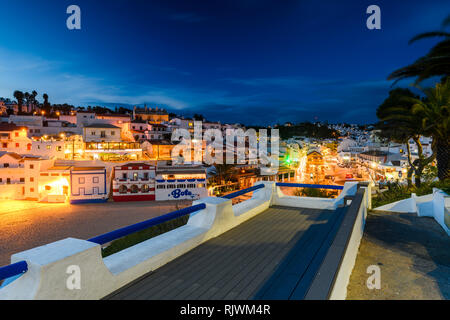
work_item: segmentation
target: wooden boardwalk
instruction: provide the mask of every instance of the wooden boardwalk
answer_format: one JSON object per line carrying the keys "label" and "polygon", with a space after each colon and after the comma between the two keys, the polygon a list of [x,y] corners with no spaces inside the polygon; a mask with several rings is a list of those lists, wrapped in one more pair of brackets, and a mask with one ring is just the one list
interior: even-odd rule
{"label": "wooden boardwalk", "polygon": [[343,216],[344,208],[340,208],[335,211],[328,210],[293,208],[275,206],[216,238],[210,240],[145,276],[110,295],[105,299],[161,299],[188,300],[227,299],[303,299],[324,257]]}

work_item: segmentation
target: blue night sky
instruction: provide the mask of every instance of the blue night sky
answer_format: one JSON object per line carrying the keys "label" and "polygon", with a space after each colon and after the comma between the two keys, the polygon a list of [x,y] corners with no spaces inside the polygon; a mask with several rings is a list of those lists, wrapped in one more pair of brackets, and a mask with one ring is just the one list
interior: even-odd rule
{"label": "blue night sky", "polygon": [[[85,0],[58,1],[0,0],[0,96],[12,98],[13,90],[32,91],[48,94],[52,103],[69,103],[77,106],[98,105],[110,106],[144,104],[165,107],[172,112],[188,116],[199,112],[211,120],[252,124],[268,124],[317,120],[333,122],[372,123],[376,121],[375,109],[386,98],[391,85],[386,79],[390,72],[412,62],[428,51],[437,39],[427,40],[408,45],[408,40],[417,33],[439,29],[442,21],[450,11],[450,1],[362,0],[358,1],[228,0],[99,1]],[[66,8],[72,4],[80,5],[82,30],[71,31],[66,28]],[[372,4],[380,5],[382,30],[366,29],[366,8]],[[408,87],[412,79],[399,84]]]}

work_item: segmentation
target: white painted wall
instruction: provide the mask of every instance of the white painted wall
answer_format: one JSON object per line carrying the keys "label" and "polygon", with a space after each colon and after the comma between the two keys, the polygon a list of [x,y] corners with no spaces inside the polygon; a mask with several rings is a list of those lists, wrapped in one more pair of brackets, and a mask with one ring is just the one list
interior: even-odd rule
{"label": "white painted wall", "polygon": [[418,196],[414,193],[412,193],[410,198],[398,201],[375,208],[374,210],[405,213],[415,213],[419,216],[433,217],[450,237],[450,230],[445,223],[445,210],[450,210],[450,196],[441,190],[433,187],[433,193],[428,195]]}

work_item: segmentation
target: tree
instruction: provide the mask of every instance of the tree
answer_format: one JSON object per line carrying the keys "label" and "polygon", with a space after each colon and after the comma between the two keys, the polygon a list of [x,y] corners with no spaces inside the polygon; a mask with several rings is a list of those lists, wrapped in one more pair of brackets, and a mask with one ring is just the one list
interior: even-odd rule
{"label": "tree", "polygon": [[33,90],[31,94],[31,97],[32,103],[35,107],[36,106],[38,102],[36,98],[38,94],[37,91]]}
{"label": "tree", "polygon": [[426,96],[424,100],[411,98],[410,101],[414,103],[412,111],[416,118],[421,120],[419,123],[424,134],[433,138],[432,148],[436,155],[438,171],[438,177],[440,181],[450,178],[450,143],[449,139],[450,129],[450,78],[443,83],[438,83],[434,88],[430,88],[423,90]]}
{"label": "tree", "polygon": [[[423,147],[420,138],[423,131],[420,122],[419,116],[413,113],[413,107],[416,102],[420,101],[420,97],[413,94],[409,89],[398,88],[390,91],[389,96],[380,106],[377,110],[377,116],[381,121],[376,125],[381,131],[378,135],[382,138],[396,142],[406,144],[408,158],[409,168],[407,176],[408,185],[410,186],[412,182],[412,174],[414,173],[416,186],[420,187],[422,174],[427,165],[434,161],[436,155],[434,152],[430,157],[426,157],[423,153]],[[418,159],[412,160],[409,141],[412,139],[418,148]]]}
{"label": "tree", "polygon": [[231,175],[232,176],[234,169],[235,165],[223,163],[224,164],[214,164],[214,166],[216,170],[217,183],[219,184],[223,184],[230,180]]}
{"label": "tree", "polygon": [[203,115],[199,114],[194,114],[193,117],[194,120],[199,121],[205,121],[205,117],[204,119]]}
{"label": "tree", "polygon": [[14,90],[13,96],[16,98],[19,109],[20,111],[22,108],[24,96],[24,93],[22,91],[16,90],[15,92]]}
{"label": "tree", "polygon": [[43,95],[44,103],[43,102],[44,107],[49,107],[49,100],[48,102],[49,97],[48,94],[44,93]]}
{"label": "tree", "polygon": [[[441,76],[445,79],[450,73],[450,33],[443,31],[433,31],[420,34],[416,36],[409,41],[410,44],[416,41],[427,38],[436,37],[444,37],[444,40],[435,45],[425,56],[420,58],[410,65],[396,70],[388,76],[388,80],[395,80],[394,84],[403,79],[412,77],[416,77],[415,83],[417,84],[423,80],[436,76]],[[450,26],[450,14],[442,24],[442,28]]]}

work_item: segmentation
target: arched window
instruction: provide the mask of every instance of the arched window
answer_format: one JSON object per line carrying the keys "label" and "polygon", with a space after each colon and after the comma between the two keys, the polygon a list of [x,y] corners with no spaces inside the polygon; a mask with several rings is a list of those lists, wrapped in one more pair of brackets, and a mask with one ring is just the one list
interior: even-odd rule
{"label": "arched window", "polygon": [[148,193],[149,191],[149,186],[147,185],[142,185],[141,192],[144,193]]}
{"label": "arched window", "polygon": [[121,185],[119,188],[119,193],[124,194],[128,192],[128,190],[126,186],[125,185]]}
{"label": "arched window", "polygon": [[131,193],[138,193],[139,191],[139,187],[136,185],[132,185],[130,189],[131,191]]}

